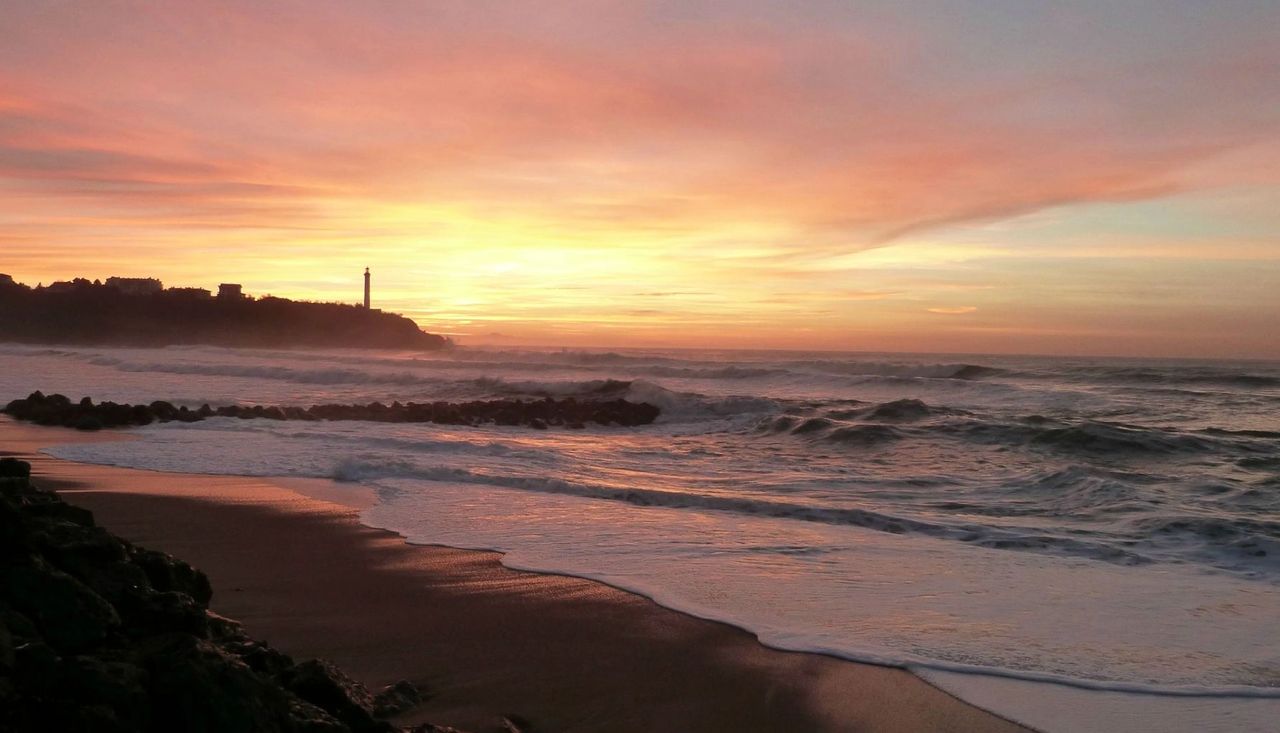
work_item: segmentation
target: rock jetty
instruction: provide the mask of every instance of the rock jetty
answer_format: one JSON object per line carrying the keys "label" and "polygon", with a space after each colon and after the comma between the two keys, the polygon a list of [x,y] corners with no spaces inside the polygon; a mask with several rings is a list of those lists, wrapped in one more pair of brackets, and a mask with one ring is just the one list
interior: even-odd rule
{"label": "rock jetty", "polygon": [[652,423],[660,415],[660,409],[652,404],[631,402],[623,399],[599,400],[578,400],[572,397],[531,400],[509,399],[461,402],[340,404],[314,405],[306,408],[294,406],[223,406],[215,408],[205,405],[195,409],[160,401],[144,404],[120,404],[108,401],[96,403],[88,396],[76,402],[60,394],[46,395],[39,391],[8,403],[3,412],[17,419],[42,425],[63,426],[84,430],[145,425],[155,422],[194,422],[210,417],[231,417],[243,419],[364,421],[478,426],[483,425],[525,426],[540,430],[555,427],[582,429],[589,423],[605,426],[633,427]]}
{"label": "rock jetty", "polygon": [[17,732],[112,733],[190,731],[200,733],[445,733],[453,729],[424,724],[399,729],[384,719],[419,705],[423,695],[414,685],[402,681],[375,695],[331,664],[317,659],[300,662],[245,634],[239,624],[208,610],[213,591],[205,574],[176,558],[131,544],[95,525],[92,514],[30,484],[30,464],[9,457],[0,459],[0,730]]}

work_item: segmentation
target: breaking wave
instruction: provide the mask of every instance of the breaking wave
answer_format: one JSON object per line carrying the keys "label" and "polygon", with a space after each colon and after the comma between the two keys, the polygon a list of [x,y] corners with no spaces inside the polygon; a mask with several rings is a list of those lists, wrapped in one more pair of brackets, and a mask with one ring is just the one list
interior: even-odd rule
{"label": "breaking wave", "polygon": [[998,368],[965,363],[947,363],[929,364],[894,362],[881,362],[857,360],[813,360],[787,363],[787,367],[795,370],[846,376],[866,377],[871,376],[939,379],[973,380],[996,376],[1007,372]]}
{"label": "breaking wave", "polygon": [[975,523],[941,523],[854,507],[832,507],[725,495],[611,486],[543,477],[516,476],[451,466],[424,466],[409,460],[377,461],[350,458],[338,461],[330,476],[338,481],[373,483],[388,479],[410,479],[495,486],[504,488],[623,502],[637,506],[720,511],[743,515],[850,526],[894,534],[916,534],[959,541],[987,548],[1073,555],[1125,565],[1143,564],[1154,561],[1138,553],[1097,542],[1049,534],[1031,528],[991,527]]}
{"label": "breaking wave", "polygon": [[1213,366],[1195,366],[1172,363],[1156,368],[1145,366],[1138,367],[1080,366],[1067,368],[1058,373],[1046,372],[1026,375],[1057,379],[1065,378],[1098,383],[1107,383],[1141,385],[1196,385],[1238,388],[1280,388],[1280,375],[1259,373],[1256,367],[1242,365],[1238,368],[1225,368]]}
{"label": "breaking wave", "polygon": [[1036,431],[1030,442],[1034,445],[1073,452],[1111,455],[1135,453],[1175,455],[1211,451],[1215,446],[1214,441],[1173,429],[1144,428],[1136,426],[1089,421],[1080,424],[1057,428],[1049,428]]}

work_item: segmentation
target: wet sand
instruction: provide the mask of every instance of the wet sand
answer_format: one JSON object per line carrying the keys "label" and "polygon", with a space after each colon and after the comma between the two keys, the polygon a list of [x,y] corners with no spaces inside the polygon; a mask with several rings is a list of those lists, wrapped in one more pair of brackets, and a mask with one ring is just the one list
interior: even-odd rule
{"label": "wet sand", "polygon": [[501,565],[499,554],[406,544],[394,534],[361,526],[358,509],[374,500],[368,489],[318,480],[288,480],[170,474],[70,463],[35,454],[40,447],[73,441],[128,439],[123,433],[88,434],[22,425],[0,416],[0,451],[31,459],[37,481],[94,512],[100,524],[131,541],[179,556],[207,572],[214,585],[213,610],[243,622],[247,632],[299,658],[324,657],[373,688],[406,678],[426,688],[430,699],[399,722],[429,721],[477,732],[500,730],[502,715],[517,715],[541,731],[1021,731],[1025,729],[966,704],[905,672],[816,655],[770,650],[745,631],[666,609],[644,598],[589,580],[511,570]]}

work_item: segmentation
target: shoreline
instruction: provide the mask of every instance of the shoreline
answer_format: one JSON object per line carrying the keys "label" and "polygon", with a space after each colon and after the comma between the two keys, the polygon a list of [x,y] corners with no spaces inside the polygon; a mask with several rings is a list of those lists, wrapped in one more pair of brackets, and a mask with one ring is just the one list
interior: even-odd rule
{"label": "shoreline", "polygon": [[317,479],[283,479],[175,474],[74,463],[37,453],[44,446],[82,440],[128,440],[128,434],[78,433],[0,421],[0,446],[32,461],[36,481],[58,491],[68,501],[92,510],[103,526],[133,542],[176,555],[209,573],[215,588],[212,609],[244,623],[246,630],[300,659],[315,656],[328,659],[372,688],[406,678],[426,688],[428,701],[397,721],[405,724],[426,721],[477,731],[494,729],[503,716],[514,715],[531,722],[535,731],[755,730],[1016,731],[1027,729],[965,703],[905,670],[846,661],[830,656],[768,648],[743,629],[668,609],[647,598],[589,579],[506,568],[499,553],[406,543],[399,535],[359,524],[359,507],[374,501],[371,490]]}

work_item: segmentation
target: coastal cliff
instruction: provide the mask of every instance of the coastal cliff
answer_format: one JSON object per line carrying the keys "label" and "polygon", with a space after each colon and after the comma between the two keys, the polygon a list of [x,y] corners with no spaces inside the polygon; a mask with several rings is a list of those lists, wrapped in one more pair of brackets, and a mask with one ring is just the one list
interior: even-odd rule
{"label": "coastal cliff", "polygon": [[346,347],[435,350],[452,345],[448,338],[422,331],[412,320],[399,315],[346,304],[304,302],[272,297],[214,297],[207,291],[190,288],[171,288],[142,293],[124,291],[111,285],[79,279],[49,287],[32,287],[0,279],[0,341],[141,346],[196,344],[249,347]]}

